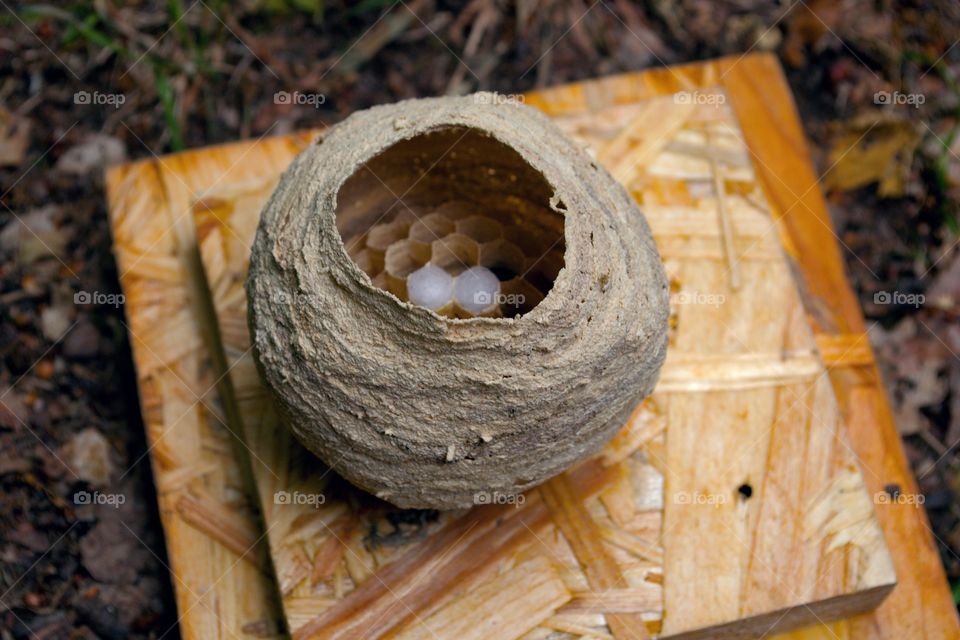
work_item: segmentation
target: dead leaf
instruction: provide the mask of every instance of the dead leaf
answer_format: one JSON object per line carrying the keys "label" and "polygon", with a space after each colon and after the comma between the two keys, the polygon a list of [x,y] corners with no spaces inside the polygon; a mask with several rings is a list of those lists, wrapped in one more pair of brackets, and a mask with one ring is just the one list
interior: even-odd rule
{"label": "dead leaf", "polygon": [[23,161],[30,139],[31,122],[27,119],[16,115],[0,107],[0,166],[19,166]]}
{"label": "dead leaf", "polygon": [[932,305],[940,309],[949,310],[960,307],[960,251],[953,256],[949,264],[941,269],[933,281],[927,292],[927,298]]}
{"label": "dead leaf", "polygon": [[126,149],[124,143],[118,139],[107,135],[98,134],[92,136],[83,142],[68,149],[58,161],[55,168],[58,172],[74,175],[86,175],[92,172],[101,172],[108,166],[122,162],[126,160]]}
{"label": "dead leaf", "polygon": [[785,21],[787,36],[784,48],[784,55],[790,66],[801,67],[806,61],[805,47],[811,47],[814,51],[818,49],[824,36],[834,33],[843,15],[841,4],[825,0],[814,0],[808,3],[802,3],[790,13]]}
{"label": "dead leaf", "polygon": [[939,405],[945,400],[949,391],[949,381],[947,375],[952,356],[943,344],[930,338],[913,317],[906,317],[889,332],[877,326],[870,331],[870,337],[876,351],[893,405],[896,424],[901,435],[912,435],[929,428],[929,421],[924,414],[924,409]]}
{"label": "dead leaf", "polygon": [[50,256],[58,257],[63,254],[67,245],[67,238],[56,225],[55,220],[58,210],[57,205],[49,205],[20,214],[15,214],[0,231],[0,250],[17,253],[17,257],[23,265],[28,265],[40,259]]}
{"label": "dead leaf", "polygon": [[875,182],[879,183],[878,196],[890,198],[899,197],[904,194],[915,149],[921,139],[911,122],[882,113],[872,113],[845,123],[843,132],[836,137],[828,155],[829,169],[824,181],[824,187],[828,190],[852,190]]}

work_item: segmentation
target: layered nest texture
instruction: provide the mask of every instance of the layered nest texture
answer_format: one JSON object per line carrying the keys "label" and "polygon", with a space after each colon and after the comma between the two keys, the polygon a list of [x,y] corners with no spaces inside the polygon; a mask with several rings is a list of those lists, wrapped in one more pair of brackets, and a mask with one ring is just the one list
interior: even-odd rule
{"label": "layered nest texture", "polygon": [[260,371],[290,429],[304,445],[351,482],[401,507],[460,508],[511,496],[540,483],[599,450],[621,427],[634,407],[652,391],[667,350],[668,286],[647,223],[633,200],[611,176],[537,110],[479,93],[468,97],[423,99],[376,107],[354,114],[301,154],[289,168],[263,213],[252,251],[247,287],[251,330]]}

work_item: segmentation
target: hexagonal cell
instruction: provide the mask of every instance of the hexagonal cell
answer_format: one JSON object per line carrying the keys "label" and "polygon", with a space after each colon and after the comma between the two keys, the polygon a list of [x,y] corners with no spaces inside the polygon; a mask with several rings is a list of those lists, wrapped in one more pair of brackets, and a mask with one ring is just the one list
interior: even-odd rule
{"label": "hexagonal cell", "polygon": [[407,279],[407,289],[409,301],[431,310],[438,311],[451,303],[453,292],[454,280],[447,271],[440,267],[433,265],[426,265],[413,272]]}
{"label": "hexagonal cell", "polygon": [[523,252],[513,243],[502,239],[498,239],[491,242],[481,245],[478,263],[488,268],[502,281],[506,281],[523,274],[525,270],[527,259]]}
{"label": "hexagonal cell", "polygon": [[[366,245],[366,233],[360,236],[356,236],[349,241],[343,243],[347,253],[355,263],[358,255],[363,251],[367,250]],[[376,250],[368,250],[372,252]]]}
{"label": "hexagonal cell", "polygon": [[364,248],[350,255],[354,262],[372,279],[384,270],[384,253]]}
{"label": "hexagonal cell", "polygon": [[440,240],[434,241],[431,246],[432,252],[430,263],[444,269],[452,275],[457,275],[468,268],[476,265],[479,257],[479,247],[476,242],[464,235],[457,233],[453,233]]}
{"label": "hexagonal cell", "polygon": [[459,274],[453,282],[453,299],[459,309],[465,313],[467,317],[474,317],[489,314],[498,310],[500,295],[500,282],[491,270],[481,266],[473,266]]}
{"label": "hexagonal cell", "polygon": [[503,238],[512,242],[516,245],[530,258],[537,259],[550,249],[552,245],[563,247],[563,240],[552,238],[542,231],[530,225],[521,224],[506,227],[503,231]]}
{"label": "hexagonal cell", "polygon": [[476,214],[480,208],[476,205],[466,201],[448,201],[435,208],[434,212],[444,216],[450,220],[455,222],[462,219]]}
{"label": "hexagonal cell", "polygon": [[377,277],[372,278],[373,285],[380,289],[387,291],[390,291],[390,283],[387,276],[386,272],[383,271],[376,276]]}
{"label": "hexagonal cell", "polygon": [[425,264],[430,260],[432,252],[431,245],[428,243],[424,243],[407,237],[406,239],[399,241],[416,261],[421,264]]}
{"label": "hexagonal cell", "polygon": [[455,228],[454,223],[443,215],[438,213],[431,213],[421,218],[412,224],[409,230],[409,238],[423,243],[430,243],[443,238],[453,232]]}
{"label": "hexagonal cell", "polygon": [[564,265],[564,257],[562,252],[554,249],[538,257],[528,257],[528,261],[524,271],[525,277],[529,282],[533,284],[545,295],[549,290]]}
{"label": "hexagonal cell", "polygon": [[425,261],[421,259],[423,254],[419,255],[416,247],[421,243],[412,242],[406,238],[390,245],[386,252],[384,261],[385,271],[387,278],[388,290],[402,300],[407,300],[406,280],[409,275],[424,265]]}
{"label": "hexagonal cell", "polygon": [[404,204],[397,204],[396,209],[396,213],[391,221],[392,222],[402,222],[411,225],[424,215],[430,212],[428,211],[423,211],[416,207],[408,206]]}
{"label": "hexagonal cell", "polygon": [[545,295],[536,287],[523,278],[518,277],[502,283],[501,288],[500,308],[504,317],[513,317],[527,313],[540,303]]}
{"label": "hexagonal cell", "polygon": [[355,254],[366,247],[367,234],[365,232],[364,234],[356,235],[344,240],[343,243],[350,257],[353,258]]}
{"label": "hexagonal cell", "polygon": [[501,238],[502,234],[502,227],[499,222],[485,216],[473,215],[456,222],[456,231],[469,237],[481,244]]}
{"label": "hexagonal cell", "polygon": [[401,220],[397,220],[393,222],[377,224],[371,228],[367,234],[366,246],[373,249],[385,252],[389,246],[398,241],[407,237],[409,227],[408,223]]}
{"label": "hexagonal cell", "polygon": [[558,249],[553,249],[546,254],[541,262],[543,274],[552,281],[556,279],[564,265],[564,253]]}

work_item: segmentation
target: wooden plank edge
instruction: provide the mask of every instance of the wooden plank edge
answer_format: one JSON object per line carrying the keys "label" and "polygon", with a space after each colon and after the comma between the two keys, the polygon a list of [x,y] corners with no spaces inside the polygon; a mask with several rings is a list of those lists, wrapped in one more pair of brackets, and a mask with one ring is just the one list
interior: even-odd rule
{"label": "wooden plank edge", "polygon": [[306,145],[312,143],[326,130],[322,128],[315,128],[284,134],[268,135],[258,138],[251,138],[207,146],[193,148],[152,157],[148,157],[107,167],[105,174],[108,193],[111,185],[122,181],[122,175],[128,171],[141,170],[147,165],[156,167],[166,162],[175,160],[179,162],[189,163],[195,161],[197,157],[208,153],[213,150],[220,150],[231,153],[245,150],[271,140],[285,140]]}
{"label": "wooden plank edge", "polygon": [[707,629],[660,636],[660,640],[748,640],[791,632],[814,625],[824,625],[875,609],[886,599],[895,587],[894,583],[874,587],[855,594],[848,594],[797,606],[777,610],[719,625]]}

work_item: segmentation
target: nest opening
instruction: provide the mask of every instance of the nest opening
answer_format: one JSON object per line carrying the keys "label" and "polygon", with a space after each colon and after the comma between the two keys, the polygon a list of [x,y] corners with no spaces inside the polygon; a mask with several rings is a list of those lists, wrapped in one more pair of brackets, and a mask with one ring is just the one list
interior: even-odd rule
{"label": "nest opening", "polygon": [[432,130],[396,143],[369,160],[344,182],[337,195],[336,225],[347,254],[375,285],[402,300],[423,306],[449,318],[513,318],[530,312],[549,292],[564,263],[564,216],[550,207],[555,192],[543,175],[526,162],[516,150],[479,129],[453,126]]}

